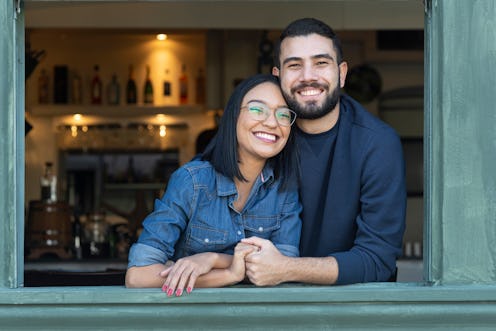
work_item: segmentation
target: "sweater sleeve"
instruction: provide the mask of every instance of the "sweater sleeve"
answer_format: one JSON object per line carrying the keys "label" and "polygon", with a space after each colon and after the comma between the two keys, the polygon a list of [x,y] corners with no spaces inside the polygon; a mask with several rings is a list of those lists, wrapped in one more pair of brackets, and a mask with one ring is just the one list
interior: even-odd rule
{"label": "sweater sleeve", "polygon": [[339,270],[337,284],[346,284],[377,281],[386,281],[396,273],[396,259],[401,255],[403,234],[405,229],[406,199],[405,168],[401,143],[397,135],[391,130],[387,130],[382,134],[373,136],[365,150],[360,183],[360,211],[356,218],[356,236],[352,248],[348,251],[331,254],[337,259]]}

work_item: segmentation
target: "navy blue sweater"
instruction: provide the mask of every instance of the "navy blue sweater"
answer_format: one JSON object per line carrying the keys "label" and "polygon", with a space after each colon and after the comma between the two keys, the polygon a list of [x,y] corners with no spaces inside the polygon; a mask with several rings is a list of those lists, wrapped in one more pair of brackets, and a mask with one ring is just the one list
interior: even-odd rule
{"label": "navy blue sweater", "polygon": [[300,191],[303,207],[302,219],[303,225],[300,246],[300,256],[334,256],[338,262],[339,270],[337,284],[345,284],[388,280],[396,271],[396,259],[401,253],[405,223],[406,201],[405,168],[401,143],[394,130],[366,110],[349,96],[343,95],[340,101],[340,114],[338,123],[331,131],[321,153],[316,153],[310,141],[312,137],[297,131],[297,141],[301,162],[302,181]]}

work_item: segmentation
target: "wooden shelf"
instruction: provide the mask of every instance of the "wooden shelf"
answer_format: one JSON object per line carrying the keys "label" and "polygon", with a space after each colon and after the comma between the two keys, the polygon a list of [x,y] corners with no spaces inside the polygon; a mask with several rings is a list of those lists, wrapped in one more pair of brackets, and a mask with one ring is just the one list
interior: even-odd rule
{"label": "wooden shelf", "polygon": [[154,106],[152,105],[80,105],[62,104],[48,104],[46,105],[37,105],[30,107],[27,109],[30,114],[34,116],[63,116],[76,114],[111,117],[124,117],[147,116],[160,114],[169,115],[182,115],[195,114],[204,112],[204,106],[195,104],[189,105]]}

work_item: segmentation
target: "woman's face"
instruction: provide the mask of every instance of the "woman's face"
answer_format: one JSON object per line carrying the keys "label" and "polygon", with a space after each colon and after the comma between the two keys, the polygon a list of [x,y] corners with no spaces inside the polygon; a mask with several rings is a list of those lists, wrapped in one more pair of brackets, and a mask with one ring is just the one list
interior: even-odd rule
{"label": "woman's face", "polygon": [[[280,125],[276,119],[275,110],[282,107],[287,109],[287,105],[283,97],[279,87],[271,83],[267,82],[256,86],[247,93],[243,99],[237,124],[238,154],[241,162],[258,161],[263,161],[276,155],[283,149],[288,139],[292,127]],[[247,109],[247,104],[260,106],[269,110],[269,115],[266,119],[257,112],[260,109],[252,107]]]}

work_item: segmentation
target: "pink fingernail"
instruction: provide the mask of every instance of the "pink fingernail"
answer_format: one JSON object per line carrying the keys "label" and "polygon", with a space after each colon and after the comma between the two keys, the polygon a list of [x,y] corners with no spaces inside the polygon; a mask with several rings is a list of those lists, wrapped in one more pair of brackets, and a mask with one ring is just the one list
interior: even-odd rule
{"label": "pink fingernail", "polygon": [[165,292],[167,291],[168,287],[165,283],[162,287],[162,291]]}
{"label": "pink fingernail", "polygon": [[176,292],[176,296],[181,296],[182,294],[182,289],[177,289]]}
{"label": "pink fingernail", "polygon": [[187,292],[189,295],[192,291],[192,288],[190,287],[187,288]]}
{"label": "pink fingernail", "polygon": [[173,293],[173,289],[171,288],[169,288],[167,292],[167,296],[171,296]]}

